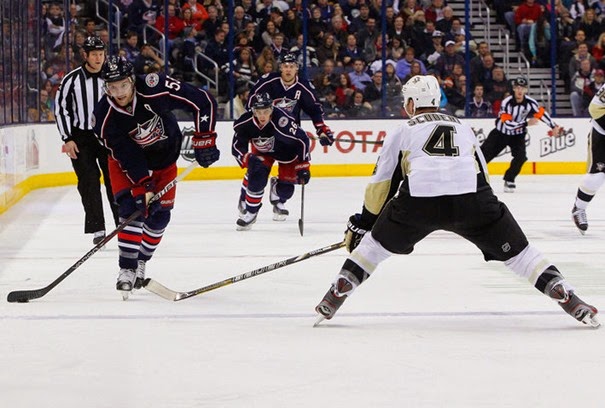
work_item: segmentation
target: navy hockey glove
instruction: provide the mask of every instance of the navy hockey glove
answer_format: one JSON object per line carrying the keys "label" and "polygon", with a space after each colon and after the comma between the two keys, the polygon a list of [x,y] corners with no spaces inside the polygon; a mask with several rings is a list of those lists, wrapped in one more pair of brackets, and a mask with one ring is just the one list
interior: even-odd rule
{"label": "navy hockey glove", "polygon": [[304,161],[299,163],[294,166],[294,170],[296,171],[297,181],[300,184],[307,184],[309,181],[311,176],[309,168],[310,168],[310,164],[308,161]]}
{"label": "navy hockey glove", "polygon": [[139,183],[131,187],[131,193],[134,199],[137,210],[141,211],[141,214],[146,218],[154,214],[162,207],[158,199],[150,204],[148,203],[155,194],[155,184],[151,178],[148,176],[141,179]]}
{"label": "navy hockey glove", "polygon": [[347,229],[345,232],[345,245],[348,252],[352,252],[359,244],[364,235],[371,229],[371,225],[364,222],[361,217],[361,214],[358,213],[351,216],[347,224]]}
{"label": "navy hockey glove", "polygon": [[322,125],[316,129],[320,144],[323,146],[331,146],[334,142],[334,137],[333,133],[329,127],[325,125]]}
{"label": "navy hockey glove", "polygon": [[245,154],[242,160],[242,168],[248,168],[249,172],[253,173],[258,171],[264,164],[264,158],[249,152]]}
{"label": "navy hockey glove", "polygon": [[192,141],[196,160],[202,167],[206,168],[219,159],[220,153],[216,146],[216,132],[213,131],[209,132],[195,132]]}

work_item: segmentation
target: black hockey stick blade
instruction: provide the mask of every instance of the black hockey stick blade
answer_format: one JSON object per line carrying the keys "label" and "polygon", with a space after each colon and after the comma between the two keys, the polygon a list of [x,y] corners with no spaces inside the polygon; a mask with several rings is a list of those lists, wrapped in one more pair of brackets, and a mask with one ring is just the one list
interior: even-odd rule
{"label": "black hockey stick blade", "polygon": [[[8,303],[26,303],[32,300],[40,298],[44,296],[71,274],[104,246],[115,236],[139,216],[141,212],[137,210],[103,239],[56,279],[48,285],[42,288],[29,290],[19,290],[10,292],[7,297]],[[160,191],[153,196],[150,202],[158,200],[171,189],[180,181],[190,173],[198,164],[194,162],[169,183]]]}
{"label": "black hockey stick blade", "polygon": [[301,214],[299,219],[298,222],[299,231],[301,236],[304,236],[304,198],[305,184],[301,184],[301,209],[300,214]]}
{"label": "black hockey stick blade", "polygon": [[144,280],[143,287],[149,291],[169,301],[180,301],[225,286],[290,265],[307,259],[311,257],[319,255],[336,250],[345,246],[345,242],[340,242],[321,248],[293,257],[232,277],[197,289],[185,292],[174,291],[168,288],[156,281],[150,278]]}

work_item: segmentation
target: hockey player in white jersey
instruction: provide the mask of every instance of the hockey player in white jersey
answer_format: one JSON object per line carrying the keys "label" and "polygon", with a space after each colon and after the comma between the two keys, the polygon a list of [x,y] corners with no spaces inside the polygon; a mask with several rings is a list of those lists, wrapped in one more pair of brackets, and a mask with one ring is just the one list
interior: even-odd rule
{"label": "hockey player in white jersey", "polygon": [[351,253],[326,294],[315,309],[319,314],[318,323],[325,319],[331,319],[348,296],[372,274],[378,265],[393,254],[411,254],[415,244],[436,230],[450,231],[475,244],[482,252],[486,261],[493,260],[501,261],[516,274],[527,279],[537,289],[556,301],[566,312],[579,321],[594,327],[599,327],[596,308],[583,302],[557,269],[535,248],[531,245],[505,204],[499,201],[489,185],[486,165],[473,130],[456,117],[438,112],[441,94],[437,80],[431,76],[415,76],[402,87],[404,107],[410,118],[387,135],[370,182],[366,189],[362,212],[350,217],[345,235],[346,248]]}
{"label": "hockey player in white jersey", "polygon": [[586,212],[588,205],[605,182],[605,86],[602,86],[593,97],[588,108],[591,117],[592,129],[588,141],[588,162],[590,166],[587,173],[583,178],[577,192],[572,212],[572,219],[581,234],[584,235],[588,228],[588,222]]}

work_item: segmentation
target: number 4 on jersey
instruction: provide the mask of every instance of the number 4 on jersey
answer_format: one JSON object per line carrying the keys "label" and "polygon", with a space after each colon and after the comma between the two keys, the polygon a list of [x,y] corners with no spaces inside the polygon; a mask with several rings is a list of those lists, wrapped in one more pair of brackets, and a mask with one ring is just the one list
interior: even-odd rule
{"label": "number 4 on jersey", "polygon": [[453,144],[454,134],[457,132],[453,126],[440,125],[435,128],[428,139],[423,148],[424,152],[431,156],[459,156],[459,148]]}

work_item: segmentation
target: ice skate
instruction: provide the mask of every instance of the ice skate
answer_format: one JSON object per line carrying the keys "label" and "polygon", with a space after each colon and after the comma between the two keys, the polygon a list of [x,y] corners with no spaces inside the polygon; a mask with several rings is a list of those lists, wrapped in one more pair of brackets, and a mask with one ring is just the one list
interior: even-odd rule
{"label": "ice skate", "polygon": [[93,238],[93,243],[95,246],[97,245],[105,239],[106,235],[105,231],[103,229],[102,231],[98,231],[94,233]]}
{"label": "ice skate", "polygon": [[315,310],[319,315],[314,325],[314,327],[318,325],[325,319],[330,320],[334,316],[337,311],[342,305],[346,299],[348,295],[338,296],[335,293],[334,287],[332,286],[321,301],[316,307]]}
{"label": "ice skate", "polygon": [[278,202],[277,203],[273,205],[273,220],[276,221],[285,221],[288,215],[289,215],[289,211],[285,208],[284,203]]}
{"label": "ice skate", "polygon": [[244,200],[239,200],[238,203],[238,207],[239,215],[242,216],[246,211],[246,205]]}
{"label": "ice skate", "polygon": [[145,273],[146,261],[140,260],[139,259],[138,264],[136,271],[136,276],[134,284],[134,289],[140,289],[142,286],[143,282],[145,279]]}
{"label": "ice skate", "polygon": [[586,213],[584,209],[577,208],[574,204],[574,206],[572,210],[572,219],[581,234],[584,235],[587,230],[588,226]]}
{"label": "ice skate", "polygon": [[513,182],[508,181],[504,181],[504,190],[502,190],[506,193],[514,193],[516,189],[516,184]]}
{"label": "ice skate", "polygon": [[134,269],[130,269],[122,268],[119,273],[118,279],[116,285],[116,289],[121,292],[123,300],[127,300],[130,292],[132,290],[136,275],[136,271]]}
{"label": "ice skate", "polygon": [[579,321],[592,327],[598,328],[601,325],[596,316],[599,312],[595,307],[584,302],[568,287],[564,280],[559,280],[554,282],[547,288],[546,293],[548,296],[557,301],[564,311]]}
{"label": "ice skate", "polygon": [[240,216],[236,222],[237,225],[235,230],[242,231],[251,229],[252,223],[253,225],[256,221],[257,217],[257,213],[245,212],[244,214],[240,215]]}

